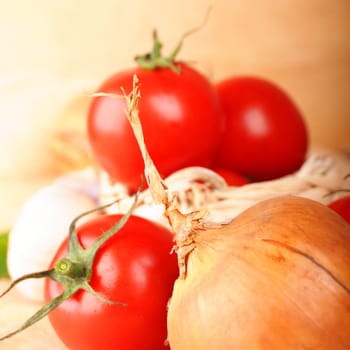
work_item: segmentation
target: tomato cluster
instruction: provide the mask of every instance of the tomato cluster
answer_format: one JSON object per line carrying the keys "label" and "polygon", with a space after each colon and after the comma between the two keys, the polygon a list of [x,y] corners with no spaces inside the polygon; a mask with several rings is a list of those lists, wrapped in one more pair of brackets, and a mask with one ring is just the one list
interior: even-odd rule
{"label": "tomato cluster", "polygon": [[[161,175],[166,176],[177,170],[189,166],[201,166],[224,170],[225,174],[232,173],[251,181],[271,180],[296,171],[304,162],[308,144],[307,128],[301,112],[291,98],[278,86],[266,80],[255,77],[231,77],[214,85],[197,71],[185,64],[176,63],[177,72],[168,67],[149,70],[138,68],[115,73],[99,87],[98,92],[109,94],[121,94],[121,86],[128,93],[131,89],[134,73],[138,76],[142,95],[139,104],[139,111],[147,147]],[[142,157],[130,126],[125,116],[125,100],[106,96],[95,96],[92,101],[88,116],[88,133],[91,147],[99,163],[115,181],[125,185],[132,192],[138,187],[143,170]],[[240,179],[229,184],[238,185],[247,182]]]}

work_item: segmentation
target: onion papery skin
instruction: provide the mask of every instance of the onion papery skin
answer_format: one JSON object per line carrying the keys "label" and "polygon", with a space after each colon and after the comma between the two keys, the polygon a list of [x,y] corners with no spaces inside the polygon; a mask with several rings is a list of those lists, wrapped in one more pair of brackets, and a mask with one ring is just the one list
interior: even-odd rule
{"label": "onion papery skin", "polygon": [[276,349],[281,350],[308,349],[327,350],[350,349],[350,225],[322,204],[301,197],[285,196],[261,202],[245,211],[228,224],[218,229],[193,230],[195,248],[186,256],[186,276],[176,281],[168,309],[168,339],[172,350],[191,350]]}

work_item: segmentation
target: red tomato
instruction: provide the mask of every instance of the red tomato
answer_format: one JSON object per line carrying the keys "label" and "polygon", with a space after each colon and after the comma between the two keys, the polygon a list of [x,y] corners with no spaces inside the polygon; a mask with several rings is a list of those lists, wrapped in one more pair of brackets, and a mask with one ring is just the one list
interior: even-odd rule
{"label": "red tomato", "polygon": [[253,180],[257,181],[274,179],[296,171],[304,162],[308,144],[308,136],[306,126],[301,113],[288,95],[277,86],[267,81],[253,77],[235,77],[219,82],[216,87],[226,116],[226,132],[224,136],[215,162],[215,166],[231,169]]}
{"label": "red tomato", "polygon": [[[128,94],[132,88],[133,75],[137,73],[140,83],[141,97],[139,105],[140,118],[142,122],[145,141],[151,156],[162,176],[166,176],[178,169],[188,166],[208,166],[212,161],[222,133],[224,119],[221,107],[215,89],[205,77],[193,69],[183,64],[176,64],[181,70],[179,74],[175,73],[171,68],[164,68],[152,70],[137,68],[120,72],[112,76],[99,87],[98,91],[103,92],[121,94],[121,86]],[[143,173],[144,165],[139,148],[125,114],[125,100],[105,96],[93,98],[88,115],[88,135],[92,148],[97,160],[112,178],[133,190],[137,189],[140,183],[140,178]]]}
{"label": "red tomato", "polygon": [[214,171],[222,177],[223,177],[227,184],[231,186],[241,186],[249,183],[249,181],[248,179],[233,171],[227,169],[219,168],[214,168],[213,171]]}
{"label": "red tomato", "polygon": [[328,204],[328,208],[329,207],[339,214],[341,216],[350,224],[350,195],[348,196],[346,196],[334,201]]}
{"label": "red tomato", "polygon": [[[173,243],[171,233],[163,227],[133,215],[123,228],[108,240],[99,250],[94,261],[91,283],[92,288],[108,299],[128,304],[125,306],[111,305],[97,299],[87,292],[80,290],[69,299],[65,301],[49,314],[49,319],[57,333],[70,350],[120,349],[127,350],[152,350],[169,349],[164,343],[167,336],[166,324],[167,302],[171,295],[174,282],[178,275],[177,260],[175,254],[170,254]],[[76,232],[84,247],[91,245],[98,237],[120,219],[120,215],[105,215],[92,220],[82,225]],[[48,279],[46,283],[46,299],[50,300],[62,292],[62,285]],[[52,264],[66,255],[67,247],[66,240],[59,249]]]}

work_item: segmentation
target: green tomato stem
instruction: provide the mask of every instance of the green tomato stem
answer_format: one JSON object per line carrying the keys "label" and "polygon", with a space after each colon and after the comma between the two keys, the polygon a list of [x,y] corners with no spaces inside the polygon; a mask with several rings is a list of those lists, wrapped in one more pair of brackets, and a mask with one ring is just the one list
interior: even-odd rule
{"label": "green tomato stem", "polygon": [[165,68],[169,68],[175,72],[175,73],[180,74],[181,72],[180,66],[176,64],[176,58],[180,51],[186,38],[201,29],[206,23],[209,17],[209,14],[211,10],[211,7],[209,7],[203,22],[200,26],[194,28],[184,33],[180,39],[174,50],[167,56],[163,56],[161,52],[163,45],[159,38],[156,30],[153,31],[153,46],[152,51],[143,55],[139,55],[135,57],[135,60],[140,67],[145,70],[153,70]]}
{"label": "green tomato stem", "polygon": [[153,70],[163,68],[168,68],[172,69],[175,73],[179,74],[180,70],[178,66],[176,66],[175,62],[176,56],[179,51],[179,46],[182,47],[182,42],[178,45],[174,51],[167,57],[163,57],[161,51],[163,45],[162,44],[159,39],[156,31],[153,31],[153,48],[151,52],[146,54],[135,57],[135,60],[140,67],[145,70]]}

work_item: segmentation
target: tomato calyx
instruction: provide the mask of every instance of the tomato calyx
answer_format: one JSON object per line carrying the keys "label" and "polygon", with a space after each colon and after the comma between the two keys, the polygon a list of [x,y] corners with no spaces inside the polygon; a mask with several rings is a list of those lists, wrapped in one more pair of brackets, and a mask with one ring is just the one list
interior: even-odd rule
{"label": "tomato calyx", "polygon": [[71,297],[79,290],[84,290],[103,302],[110,304],[122,306],[127,306],[126,304],[118,301],[109,300],[102,295],[98,293],[91,287],[90,283],[95,256],[102,245],[125,225],[135,208],[140,190],[135,195],[133,203],[127,212],[123,215],[121,219],[99,237],[92,245],[87,248],[83,248],[79,241],[76,231],[76,225],[79,220],[87,215],[101,210],[112,205],[115,201],[106,205],[91,210],[83,213],[76,217],[70,224],[68,238],[68,251],[66,257],[62,258],[55,263],[54,267],[48,270],[36,272],[24,275],[13,281],[7,289],[0,294],[0,298],[7,294],[17,284],[25,280],[33,278],[48,278],[60,283],[63,287],[63,292],[55,298],[43,306],[29,318],[18,328],[12,332],[0,337],[0,341],[11,337],[31,326],[46,316],[63,302]]}
{"label": "tomato calyx", "polygon": [[180,41],[176,48],[171,52],[169,56],[166,57],[162,56],[161,50],[163,46],[162,42],[159,40],[158,35],[156,29],[153,32],[153,48],[151,52],[143,55],[139,55],[135,57],[135,60],[139,66],[143,69],[148,70],[153,70],[161,68],[168,68],[172,69],[175,73],[180,74],[180,69],[175,63],[175,59],[181,48],[183,43],[184,36]]}
{"label": "tomato calyx", "polygon": [[143,55],[136,55],[135,60],[139,66],[143,69],[148,70],[154,70],[164,68],[169,68],[179,75],[181,72],[181,68],[176,63],[176,58],[182,47],[184,42],[185,38],[201,29],[206,23],[208,19],[211,8],[209,7],[207,11],[206,15],[202,24],[184,33],[180,39],[174,50],[166,57],[162,56],[161,50],[163,46],[162,42],[159,40],[157,31],[155,29],[153,32],[153,46],[152,51]]}

